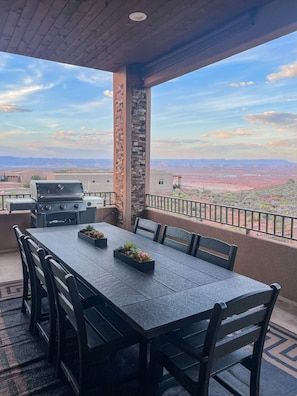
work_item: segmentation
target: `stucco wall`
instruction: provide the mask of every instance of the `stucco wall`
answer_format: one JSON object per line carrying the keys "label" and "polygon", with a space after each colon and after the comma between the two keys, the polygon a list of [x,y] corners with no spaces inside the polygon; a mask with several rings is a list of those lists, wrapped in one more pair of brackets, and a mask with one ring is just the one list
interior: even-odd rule
{"label": "stucco wall", "polygon": [[[7,253],[12,252],[17,250],[18,248],[14,232],[12,228],[16,223],[22,231],[30,227],[30,212],[16,212],[14,213],[6,213],[0,214],[0,253]],[[1,261],[1,254],[0,259]]]}
{"label": "stucco wall", "polygon": [[55,180],[78,180],[82,182],[84,190],[90,193],[101,192],[113,192],[113,172],[102,172],[104,171],[97,172],[80,172],[76,173],[72,172],[70,173],[56,173],[52,175]]}

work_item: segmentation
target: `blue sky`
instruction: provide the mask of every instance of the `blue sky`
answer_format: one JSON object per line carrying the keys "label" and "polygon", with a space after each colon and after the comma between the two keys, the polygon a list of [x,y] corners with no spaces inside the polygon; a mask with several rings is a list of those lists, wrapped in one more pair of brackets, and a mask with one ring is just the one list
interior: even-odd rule
{"label": "blue sky", "polygon": [[[297,36],[296,32],[161,85],[152,89],[151,158],[194,158],[255,159],[259,158],[287,160],[297,162]],[[113,158],[112,74],[104,72],[18,56],[0,52],[0,155],[7,155],[27,157],[92,158]]]}

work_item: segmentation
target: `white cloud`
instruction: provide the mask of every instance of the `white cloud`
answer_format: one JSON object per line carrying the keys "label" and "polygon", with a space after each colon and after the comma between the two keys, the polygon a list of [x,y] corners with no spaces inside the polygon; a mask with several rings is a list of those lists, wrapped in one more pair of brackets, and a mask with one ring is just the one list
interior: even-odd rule
{"label": "white cloud", "polygon": [[280,148],[288,150],[297,148],[297,140],[296,138],[294,139],[282,139],[278,140],[270,141],[266,144],[267,148],[272,149],[278,149]]}
{"label": "white cloud", "polygon": [[104,93],[105,96],[109,97],[113,97],[113,91],[107,90],[105,90]]}
{"label": "white cloud", "polygon": [[61,130],[56,132],[53,136],[53,141],[59,142],[59,144],[62,144],[66,147],[88,149],[92,150],[94,149],[98,149],[98,147],[106,147],[111,148],[113,140],[113,135],[112,131],[105,131],[93,129],[81,128],[78,132],[74,130],[67,130],[69,131]]}
{"label": "white cloud", "polygon": [[277,80],[289,78],[293,78],[297,77],[297,60],[295,63],[281,66],[280,71],[278,72],[272,73],[267,76],[267,80],[271,82],[277,81]]}
{"label": "white cloud", "polygon": [[258,124],[269,125],[278,128],[293,128],[293,129],[297,128],[297,113],[279,112],[265,112],[261,114],[252,114],[244,116],[244,118],[252,124]]}
{"label": "white cloud", "polygon": [[256,84],[252,81],[247,81],[249,82],[241,82],[235,83],[237,82],[231,83],[230,82],[229,86],[234,87],[241,87],[250,86]]}
{"label": "white cloud", "polygon": [[96,71],[85,69],[87,70],[81,70],[81,68],[79,72],[77,75],[77,79],[82,82],[98,87],[102,87],[108,83],[112,83],[112,73],[95,70]]}
{"label": "white cloud", "polygon": [[252,131],[246,128],[239,128],[232,130],[227,130],[215,131],[207,136],[212,135],[217,139],[228,139],[245,136],[249,136],[252,135]]}
{"label": "white cloud", "polygon": [[18,89],[14,89],[0,92],[0,102],[5,103],[10,103],[19,101],[37,92],[53,88],[54,85],[50,83],[51,84],[43,85],[35,85],[26,87],[22,87]]}
{"label": "white cloud", "polygon": [[12,130],[10,131],[0,132],[0,139],[7,138],[7,137],[14,136],[19,134],[19,131]]}
{"label": "white cloud", "polygon": [[25,108],[24,106],[12,105],[10,105],[0,104],[0,112],[8,113],[25,112],[30,112],[30,110]]}

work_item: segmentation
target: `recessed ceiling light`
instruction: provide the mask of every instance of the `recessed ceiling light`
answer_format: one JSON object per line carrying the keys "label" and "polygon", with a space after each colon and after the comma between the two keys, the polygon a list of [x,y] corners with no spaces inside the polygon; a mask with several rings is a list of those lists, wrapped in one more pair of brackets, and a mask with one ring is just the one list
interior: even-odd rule
{"label": "recessed ceiling light", "polygon": [[141,12],[134,12],[130,14],[129,17],[132,21],[140,22],[145,20],[147,17],[147,15],[145,13]]}

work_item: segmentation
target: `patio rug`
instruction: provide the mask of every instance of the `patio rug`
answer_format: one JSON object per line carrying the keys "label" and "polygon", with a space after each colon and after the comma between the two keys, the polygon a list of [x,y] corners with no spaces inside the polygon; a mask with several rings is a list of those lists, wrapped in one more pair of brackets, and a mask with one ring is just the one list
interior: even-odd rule
{"label": "patio rug", "polygon": [[0,283],[0,301],[5,301],[3,300],[20,297],[22,296],[23,285],[23,281],[22,280],[18,280],[16,281],[7,282],[3,283]]}
{"label": "patio rug", "polygon": [[[56,378],[54,366],[46,361],[46,346],[40,337],[30,335],[28,328],[28,317],[20,312],[21,298],[17,297],[0,301],[0,395],[11,396],[15,395],[68,396],[73,396],[73,392],[66,380]],[[266,340],[261,376],[261,396],[297,396],[297,336],[273,324],[272,324]],[[135,351],[131,349],[120,355],[108,375],[103,373],[107,385],[101,392],[93,394],[105,396],[109,395],[108,384],[131,368],[135,361]],[[248,395],[248,377],[241,367],[228,372],[228,380],[236,384],[237,388]],[[123,396],[139,396],[137,383],[131,383],[120,389],[117,394]],[[188,395],[180,386],[175,385],[163,392],[163,396],[184,396]],[[230,394],[226,391],[213,381],[210,386],[210,395],[223,396]],[[115,378],[111,378],[113,374]]]}

